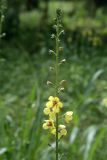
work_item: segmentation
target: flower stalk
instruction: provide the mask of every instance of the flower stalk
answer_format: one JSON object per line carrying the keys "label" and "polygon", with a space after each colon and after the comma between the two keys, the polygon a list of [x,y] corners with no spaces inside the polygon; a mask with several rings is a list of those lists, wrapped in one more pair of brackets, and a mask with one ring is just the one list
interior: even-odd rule
{"label": "flower stalk", "polygon": [[[55,87],[56,85],[55,94],[56,98],[58,95],[58,82],[59,68],[59,21],[58,12],[57,10],[57,15],[56,24],[57,22],[56,27],[56,65],[55,63],[56,69],[55,68],[56,72],[56,76],[55,74],[56,80],[56,82]],[[58,124],[59,126],[58,117],[58,112],[56,115],[56,160],[58,160]]]}
{"label": "flower stalk", "polygon": [[2,33],[3,24],[5,16],[4,14],[6,7],[6,0],[1,0],[0,3],[0,49],[1,47],[1,40],[5,35],[5,33]]}
{"label": "flower stalk", "polygon": [[[55,24],[54,27],[56,32],[54,33],[56,34],[52,34],[51,38],[55,40],[55,51],[51,50],[49,50],[49,53],[53,54],[55,57],[55,65],[53,70],[55,75],[55,78],[53,83],[49,81],[47,81],[48,83],[46,84],[53,84],[54,94],[56,95],[52,96],[49,96],[48,101],[46,104],[46,107],[44,109],[44,114],[48,116],[48,119],[44,121],[43,126],[44,129],[48,129],[52,135],[53,134],[55,137],[55,141],[56,145],[55,152],[56,150],[55,155],[56,155],[55,158],[57,160],[59,160],[59,141],[64,135],[65,137],[67,133],[66,126],[61,123],[60,115],[59,115],[62,109],[63,105],[64,104],[60,101],[59,94],[60,92],[64,90],[64,85],[66,81],[67,80],[63,80],[59,81],[59,68],[62,63],[63,63],[62,61],[66,62],[65,61],[65,58],[64,60],[60,61],[59,53],[61,52],[63,47],[60,46],[60,37],[64,32],[64,30],[62,30],[61,19],[61,11],[59,8],[57,11],[57,15],[55,20]],[[68,124],[72,119],[73,112],[71,111],[69,111],[64,114],[63,118],[66,124]]]}

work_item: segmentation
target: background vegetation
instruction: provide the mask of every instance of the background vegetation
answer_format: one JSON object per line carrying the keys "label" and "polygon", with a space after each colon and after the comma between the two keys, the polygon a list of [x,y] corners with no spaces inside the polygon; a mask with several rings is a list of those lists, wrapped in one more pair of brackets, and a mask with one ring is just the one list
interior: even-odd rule
{"label": "background vegetation", "polygon": [[64,50],[60,58],[66,58],[67,62],[62,66],[61,70],[60,77],[67,80],[66,88],[64,93],[62,93],[62,97],[66,110],[74,110],[74,119],[69,129],[68,136],[61,143],[60,151],[62,154],[62,160],[107,160],[107,129],[106,125],[107,121],[107,108],[101,105],[101,101],[107,94],[107,47],[106,43],[107,39],[107,7],[106,9],[107,4],[106,0],[68,0],[64,1],[46,0],[22,0],[9,0],[6,5],[5,14],[5,21],[3,24],[3,32],[7,33],[0,43],[0,160],[54,160],[54,152],[50,146],[51,143],[54,148],[54,144],[52,138],[49,142],[49,136],[46,132],[42,130],[43,114],[43,108],[48,96],[53,93],[51,88],[47,88],[46,81],[51,80],[53,76],[49,69],[53,61],[52,57],[48,53],[49,49],[54,47],[53,41],[50,38],[53,31],[53,19],[55,16],[55,12],[57,8],[61,8],[63,11],[63,23],[65,30],[65,34],[62,38],[62,42]]}

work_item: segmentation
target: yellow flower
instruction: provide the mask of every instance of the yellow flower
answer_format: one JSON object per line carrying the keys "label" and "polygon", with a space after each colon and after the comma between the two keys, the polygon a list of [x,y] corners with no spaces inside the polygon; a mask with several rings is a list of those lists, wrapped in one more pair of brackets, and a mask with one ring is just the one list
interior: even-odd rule
{"label": "yellow flower", "polygon": [[49,115],[51,111],[51,109],[47,107],[46,108],[45,107],[43,111],[45,115]]}
{"label": "yellow flower", "polygon": [[104,98],[102,101],[102,106],[103,104],[106,108],[107,106],[107,98]]}
{"label": "yellow flower", "polygon": [[57,97],[50,96],[48,100],[49,100],[46,104],[46,108],[44,110],[44,114],[49,115],[53,112],[54,113],[59,113],[60,109],[61,107],[62,109],[62,103],[61,103],[59,98]]}
{"label": "yellow flower", "polygon": [[[66,136],[67,132],[66,127],[65,125],[59,125],[58,128],[58,138],[59,140],[62,136]],[[56,137],[56,128],[54,127],[51,131],[51,133],[55,135]]]}
{"label": "yellow flower", "polygon": [[73,112],[71,111],[69,111],[65,113],[65,122],[68,123],[72,120],[73,116],[72,118],[73,114]]}
{"label": "yellow flower", "polygon": [[44,113],[45,115],[49,115],[50,120],[51,119],[55,119],[55,114],[52,109],[53,108],[49,108],[48,107],[44,108]]}
{"label": "yellow flower", "polygon": [[52,129],[54,126],[54,121],[52,120],[45,120],[45,124],[44,122],[43,127],[45,129]]}
{"label": "yellow flower", "polygon": [[54,127],[53,129],[52,127],[51,134],[56,135],[56,128]]}
{"label": "yellow flower", "polygon": [[50,96],[49,98],[49,102],[47,102],[52,104],[51,108],[53,111],[53,112],[57,113],[61,110],[59,109],[62,108],[62,104],[59,99],[60,98],[56,97]]}
{"label": "yellow flower", "polygon": [[58,138],[61,138],[62,136],[66,136],[67,132],[66,127],[65,125],[59,125],[58,130],[59,134],[58,132]]}

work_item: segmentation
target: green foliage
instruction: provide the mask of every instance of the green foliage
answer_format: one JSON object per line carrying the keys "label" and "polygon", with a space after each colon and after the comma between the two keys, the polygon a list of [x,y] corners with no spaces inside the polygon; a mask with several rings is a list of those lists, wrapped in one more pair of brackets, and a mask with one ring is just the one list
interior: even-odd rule
{"label": "green foliage", "polygon": [[[0,160],[48,160],[53,159],[54,152],[51,150],[50,143],[54,149],[53,140],[48,141],[49,137],[41,128],[43,117],[42,113],[45,102],[51,91],[51,89],[47,89],[46,83],[47,79],[51,81],[53,75],[47,71],[47,70],[52,62],[52,60],[48,54],[48,49],[53,47],[54,44],[50,42],[50,33],[52,33],[50,26],[56,7],[60,5],[60,3],[49,3],[49,20],[46,26],[42,24],[40,18],[42,15],[41,11],[23,12],[19,14],[20,20],[20,32],[19,37],[15,37],[9,41],[3,40],[2,51],[0,54]],[[107,58],[106,51],[107,53],[106,40],[107,35],[106,22],[106,14],[103,14],[102,10],[98,10],[94,19],[86,16],[81,4],[77,3],[67,2],[67,5],[63,2],[61,7],[64,11],[63,20],[66,32],[65,37],[67,37],[63,40],[64,52],[62,56],[66,57],[67,62],[61,69],[61,79],[64,78],[68,80],[65,93],[63,93],[65,110],[73,110],[75,114],[72,125],[68,132],[68,137],[62,142],[60,150],[62,154],[62,160],[107,160],[107,137],[106,139],[107,129],[106,125],[107,121],[107,108],[101,107],[101,101],[107,94]],[[17,29],[13,27],[12,29]],[[6,26],[9,30],[8,26]]]}
{"label": "green foliage", "polygon": [[[48,144],[48,139],[48,135],[41,131],[41,122],[43,118],[42,110],[47,97],[50,91],[48,93],[47,88],[44,84],[48,78],[47,69],[51,61],[47,59],[44,64],[44,56],[34,57],[36,56],[30,57],[28,62],[28,53],[23,54],[19,56],[19,52],[14,47],[12,50],[14,54],[10,53],[10,57],[1,63],[0,64],[0,68],[2,68],[2,77],[0,77],[1,91],[0,102],[0,112],[2,116],[0,117],[1,131],[1,140],[0,147],[1,155],[2,159],[14,159],[18,160],[22,158],[31,159],[33,160],[41,157],[41,159],[46,160],[49,154],[53,158],[53,153]],[[65,108],[69,110],[74,110],[75,114],[72,126],[74,128],[68,130],[69,138],[64,141],[62,146],[61,151],[66,151],[66,155],[62,155],[64,160],[69,156],[69,160],[74,159],[84,160],[86,156],[88,160],[94,159],[100,160],[97,155],[99,154],[99,146],[102,151],[104,146],[105,150],[105,158],[107,154],[106,151],[106,145],[104,142],[106,138],[106,130],[105,126],[103,127],[104,122],[107,115],[106,113],[106,109],[101,106],[100,103],[102,98],[106,93],[106,74],[107,69],[105,67],[107,58],[98,56],[94,57],[95,56],[81,58],[75,55],[70,56],[70,49],[69,52],[69,60],[67,57],[67,63],[62,69],[62,73],[61,77],[65,76],[68,81],[69,86],[66,87],[66,95],[64,92],[63,94],[65,101]],[[45,90],[45,96],[42,91],[42,90]],[[9,50],[5,51],[9,53]],[[66,56],[66,50],[65,53]]]}

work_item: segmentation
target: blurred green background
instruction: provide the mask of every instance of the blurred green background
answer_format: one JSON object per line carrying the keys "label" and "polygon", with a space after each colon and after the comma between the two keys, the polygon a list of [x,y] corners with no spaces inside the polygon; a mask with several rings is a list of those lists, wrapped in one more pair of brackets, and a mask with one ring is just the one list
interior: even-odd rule
{"label": "blurred green background", "polygon": [[50,144],[54,147],[54,141],[47,132],[42,130],[42,125],[44,117],[43,113],[43,109],[47,100],[48,96],[53,94],[53,90],[46,85],[47,80],[52,80],[53,76],[53,73],[49,71],[49,67],[53,64],[53,57],[49,53],[49,49],[53,49],[55,47],[53,41],[50,37],[53,32],[53,20],[57,8],[61,8],[63,12],[63,25],[65,30],[65,34],[62,38],[62,45],[64,48],[63,54],[61,54],[61,58],[64,58],[68,61],[61,67],[60,74],[60,79],[67,79],[67,84],[65,90],[61,95],[64,105],[63,112],[67,110],[74,110],[74,118],[68,130],[68,134],[61,143],[60,150],[62,156],[61,160],[107,160],[107,108],[101,105],[101,101],[107,94],[107,0],[58,0],[9,0],[8,2],[1,0],[5,8],[5,20],[2,28],[6,35],[0,42],[0,160],[54,160],[54,149],[50,148]]}

